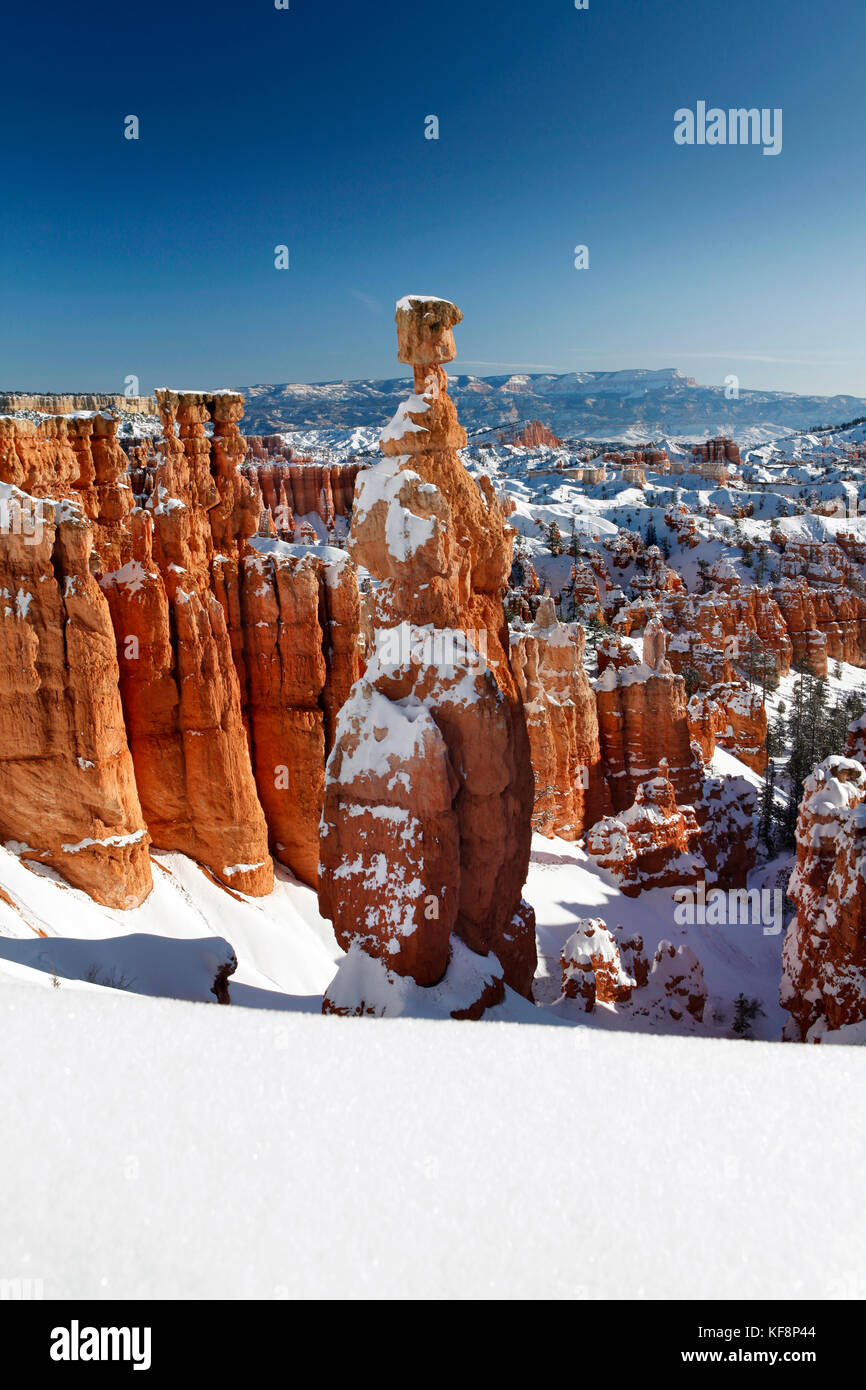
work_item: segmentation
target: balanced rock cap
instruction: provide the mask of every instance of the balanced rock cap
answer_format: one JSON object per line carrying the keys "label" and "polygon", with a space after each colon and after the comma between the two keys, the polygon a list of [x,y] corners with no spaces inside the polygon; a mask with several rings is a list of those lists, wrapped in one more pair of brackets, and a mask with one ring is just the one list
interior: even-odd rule
{"label": "balanced rock cap", "polygon": [[450,301],[431,296],[408,295],[397,301],[395,318],[398,336],[398,361],[413,365],[425,365],[453,361],[457,355],[452,329],[463,320],[462,312]]}

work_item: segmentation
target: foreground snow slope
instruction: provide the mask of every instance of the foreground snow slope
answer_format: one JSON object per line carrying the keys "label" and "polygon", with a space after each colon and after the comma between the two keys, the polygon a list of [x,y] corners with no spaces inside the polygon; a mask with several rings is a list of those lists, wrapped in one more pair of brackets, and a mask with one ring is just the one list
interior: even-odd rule
{"label": "foreground snow slope", "polygon": [[866,1290],[866,1257],[860,1237],[865,1139],[861,1118],[866,1059],[860,1050],[604,1034],[591,1029],[354,1020],[138,998],[113,991],[36,989],[0,984],[3,1067],[0,1079],[3,1276],[42,1279],[46,1297],[536,1296],[549,1297],[862,1296]]}
{"label": "foreground snow slope", "polygon": [[231,980],[231,1002],[248,1007],[320,1011],[322,993],[333,976],[340,953],[329,924],[319,916],[315,893],[278,866],[274,892],[263,899],[229,893],[210,879],[195,862],[178,853],[152,853],[154,889],[140,908],[124,911],[100,906],[79,890],[69,887],[56,872],[0,846],[0,980],[10,978],[51,989],[55,978],[65,991],[97,989],[109,985],[135,993],[214,1003],[211,991],[216,965],[224,958],[226,941],[237,955],[238,967]]}

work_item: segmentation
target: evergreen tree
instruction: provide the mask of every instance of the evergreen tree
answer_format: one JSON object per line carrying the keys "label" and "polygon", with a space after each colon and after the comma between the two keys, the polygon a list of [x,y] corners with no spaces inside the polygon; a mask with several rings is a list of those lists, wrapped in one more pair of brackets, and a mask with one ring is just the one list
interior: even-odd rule
{"label": "evergreen tree", "polygon": [[700,672],[694,667],[690,665],[686,665],[682,669],[680,673],[684,681],[686,698],[690,699],[692,695],[698,692],[701,682]]}
{"label": "evergreen tree", "polygon": [[763,1015],[764,1011],[758,998],[748,999],[741,991],[735,1002],[733,1027],[733,1031],[737,1036],[749,1037],[751,1025],[759,1015]]}
{"label": "evergreen tree", "polygon": [[606,622],[599,618],[598,614],[595,613],[590,616],[585,625],[587,636],[587,645],[593,652],[597,652],[598,641],[608,629]]}
{"label": "evergreen tree", "polygon": [[545,541],[548,549],[552,555],[557,556],[563,553],[564,545],[559,527],[555,521],[551,521],[548,525],[545,532]]}
{"label": "evergreen tree", "polygon": [[770,858],[774,855],[776,840],[774,828],[775,816],[775,795],[776,773],[775,765],[769,757],[760,801],[759,814],[758,836],[760,841],[765,847]]}

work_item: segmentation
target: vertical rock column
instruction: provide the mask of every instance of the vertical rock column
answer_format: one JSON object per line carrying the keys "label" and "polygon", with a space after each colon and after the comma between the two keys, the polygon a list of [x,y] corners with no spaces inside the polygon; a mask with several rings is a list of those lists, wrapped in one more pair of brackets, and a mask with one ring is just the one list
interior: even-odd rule
{"label": "vertical rock column", "polygon": [[472,480],[455,452],[465,443],[442,365],[456,356],[452,330],[463,315],[448,301],[410,296],[397,304],[398,357],[413,368],[415,389],[381,437],[384,461],[358,475],[349,548],[353,558],[379,580],[373,611],[374,646],[368,666],[336,718],[336,741],[328,762],[322,823],[320,905],[349,954],[325,999],[325,1008],[343,1012],[388,1012],[389,982],[404,976],[425,987],[441,982],[456,951],[465,974],[466,946],[493,971],[480,994],[451,1012],[474,1015],[503,996],[504,983],[530,997],[536,959],[533,911],[521,898],[530,852],[533,777],[523,704],[510,663],[507,627],[502,600],[511,566],[512,534],[489,480]]}
{"label": "vertical rock column", "polygon": [[[155,846],[182,851],[205,865],[219,882],[254,896],[272,891],[273,875],[264,816],[256,792],[241,707],[241,693],[225,611],[210,586],[213,539],[209,512],[217,508],[216,533],[229,548],[227,559],[236,560],[233,511],[220,489],[221,467],[231,451],[217,452],[217,475],[211,472],[210,449],[204,426],[212,417],[214,397],[208,393],[157,392],[164,430],[155,488],[145,513],[133,513],[134,558],[119,571],[101,580],[111,606],[121,666],[121,689],[142,807]],[[216,397],[223,422],[241,398],[224,392]]]}
{"label": "vertical rock column", "polygon": [[[0,421],[0,628],[0,840],[14,841],[21,856],[49,866],[97,901],[115,908],[134,908],[148,895],[152,884],[147,848],[148,838],[138,798],[118,690],[118,666],[109,609],[90,569],[94,527],[84,514],[75,484],[82,471],[63,419],[35,427],[26,422]],[[26,494],[13,484],[17,478],[31,490]],[[62,499],[36,501],[33,494]]]}

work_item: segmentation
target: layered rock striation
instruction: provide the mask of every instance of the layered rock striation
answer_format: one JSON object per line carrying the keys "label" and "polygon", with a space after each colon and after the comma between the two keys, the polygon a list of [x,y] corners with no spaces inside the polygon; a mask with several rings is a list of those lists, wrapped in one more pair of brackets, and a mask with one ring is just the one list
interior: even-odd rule
{"label": "layered rock striation", "polygon": [[273,888],[271,852],[307,882],[316,885],[325,760],[334,740],[337,713],[361,670],[360,603],[354,564],[342,550],[289,545],[257,536],[263,505],[257,480],[243,470],[248,447],[239,432],[244,400],[235,392],[176,392],[157,392],[164,432],[137,471],[117,441],[117,416],[103,410],[42,421],[0,419],[0,750],[10,792],[0,808],[0,836],[109,906],[134,907],[152,887],[147,844],[195,857],[225,888],[258,896]]}
{"label": "layered rock striation", "polygon": [[541,602],[532,627],[511,634],[511,661],[525,709],[535,783],[533,828],[545,835],[579,840],[587,829],[610,810],[610,799],[603,769],[595,697],[584,668],[585,631],[579,624],[559,624],[550,598]]}

